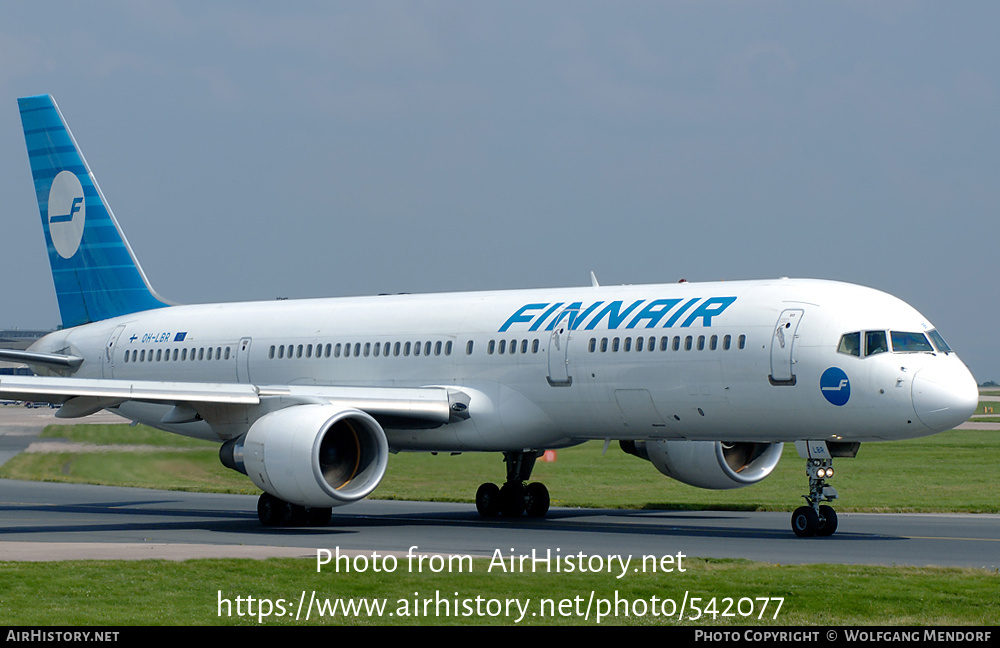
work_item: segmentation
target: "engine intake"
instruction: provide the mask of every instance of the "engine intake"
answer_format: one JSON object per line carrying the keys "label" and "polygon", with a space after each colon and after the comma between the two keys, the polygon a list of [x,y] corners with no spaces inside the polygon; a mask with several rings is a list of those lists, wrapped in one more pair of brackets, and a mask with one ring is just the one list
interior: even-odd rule
{"label": "engine intake", "polygon": [[266,415],[255,422],[240,441],[227,443],[220,452],[224,464],[247,474],[259,488],[287,502],[312,507],[332,507],[351,503],[362,499],[372,492],[381,481],[387,467],[388,445],[383,429],[371,416],[359,410],[341,408],[334,405],[306,404],[289,407]]}
{"label": "engine intake", "polygon": [[783,443],[728,442],[659,440],[655,441],[622,441],[621,446],[625,452],[650,461],[662,474],[686,484],[707,489],[729,489],[742,487],[759,482],[772,472],[780,459],[783,447]]}

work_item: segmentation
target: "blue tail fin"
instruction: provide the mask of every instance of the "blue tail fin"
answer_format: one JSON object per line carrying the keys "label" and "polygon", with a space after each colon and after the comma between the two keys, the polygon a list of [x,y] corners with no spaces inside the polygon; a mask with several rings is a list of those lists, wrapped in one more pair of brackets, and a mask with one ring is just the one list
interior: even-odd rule
{"label": "blue tail fin", "polygon": [[47,95],[18,98],[24,133],[63,326],[70,327],[170,305],[152,290],[53,98]]}

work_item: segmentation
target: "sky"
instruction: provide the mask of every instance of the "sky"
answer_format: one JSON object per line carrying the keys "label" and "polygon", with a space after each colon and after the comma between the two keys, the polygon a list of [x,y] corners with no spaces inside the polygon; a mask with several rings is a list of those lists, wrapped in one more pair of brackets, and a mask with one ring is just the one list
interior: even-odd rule
{"label": "sky", "polygon": [[980,381],[1000,379],[1000,346],[992,339],[1000,316],[995,284],[999,256],[991,228],[1000,208],[1000,2],[866,2],[585,2],[459,2],[26,1],[0,3],[0,274],[0,328],[54,328],[59,321],[16,103],[18,96],[53,94],[152,284],[161,295],[178,303],[588,285],[592,270],[603,285],[791,277],[827,278],[872,286],[907,300],[938,328]]}

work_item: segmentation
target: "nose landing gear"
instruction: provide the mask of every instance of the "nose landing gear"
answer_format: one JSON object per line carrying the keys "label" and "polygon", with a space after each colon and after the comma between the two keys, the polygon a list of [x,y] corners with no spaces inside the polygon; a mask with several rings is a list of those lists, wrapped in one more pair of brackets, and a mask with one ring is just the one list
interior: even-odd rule
{"label": "nose landing gear", "polygon": [[835,510],[823,502],[830,502],[838,498],[837,491],[825,482],[835,474],[832,465],[834,457],[847,458],[856,458],[860,442],[816,440],[800,440],[795,442],[795,446],[800,456],[807,461],[806,470],[809,480],[809,494],[804,496],[807,505],[798,508],[792,513],[791,526],[796,536],[803,537],[817,536],[821,537],[834,535],[838,526],[838,518]]}
{"label": "nose landing gear", "polygon": [[826,484],[826,479],[833,476],[832,459],[808,459],[807,464],[807,472],[810,482],[810,494],[803,496],[807,504],[796,509],[793,513],[791,520],[792,531],[799,537],[821,536],[830,536],[836,531],[838,524],[837,514],[833,508],[820,502],[828,502],[837,498],[837,493],[834,488]]}

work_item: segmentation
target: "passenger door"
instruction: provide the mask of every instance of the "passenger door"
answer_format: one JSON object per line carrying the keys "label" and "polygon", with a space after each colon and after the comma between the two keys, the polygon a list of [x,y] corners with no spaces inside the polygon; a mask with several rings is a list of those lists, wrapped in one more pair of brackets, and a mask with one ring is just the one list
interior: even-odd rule
{"label": "passenger door", "polygon": [[777,386],[790,386],[796,383],[794,368],[795,361],[794,350],[797,330],[804,312],[802,309],[787,309],[782,312],[773,331],[770,357],[771,371],[769,378],[771,384]]}

